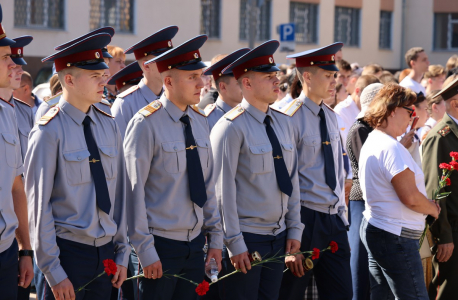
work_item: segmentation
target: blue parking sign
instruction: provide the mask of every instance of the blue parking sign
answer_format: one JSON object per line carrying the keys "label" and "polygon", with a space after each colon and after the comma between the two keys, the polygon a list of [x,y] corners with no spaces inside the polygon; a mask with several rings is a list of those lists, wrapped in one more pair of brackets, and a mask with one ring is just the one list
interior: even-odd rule
{"label": "blue parking sign", "polygon": [[295,47],[295,24],[293,23],[288,23],[284,24],[280,24],[279,26],[280,42],[281,42],[280,49],[281,52],[290,52],[294,51]]}

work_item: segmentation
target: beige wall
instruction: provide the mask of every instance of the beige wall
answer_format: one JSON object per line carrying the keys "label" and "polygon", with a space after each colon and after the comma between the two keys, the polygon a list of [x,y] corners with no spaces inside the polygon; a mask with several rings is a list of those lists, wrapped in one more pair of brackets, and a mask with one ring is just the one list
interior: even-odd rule
{"label": "beige wall", "polygon": [[[357,62],[361,65],[372,63],[378,63],[387,68],[393,69],[400,68],[403,62],[403,53],[409,48],[415,46],[423,46],[429,55],[431,63],[444,65],[446,61],[453,53],[432,51],[433,33],[433,8],[444,7],[447,1],[452,3],[457,0],[406,0],[404,36],[404,44],[402,45],[402,0],[353,0],[349,2],[341,0],[308,0],[314,3],[319,3],[319,40],[317,45],[296,45],[296,52],[324,46],[334,42],[334,9],[336,4],[343,5],[350,2],[351,6],[362,6],[361,21],[360,47],[344,47],[344,58],[350,62]],[[169,25],[178,25],[180,29],[173,43],[177,45],[200,33],[200,0],[136,0],[134,34],[116,34],[111,43],[126,48],[146,37],[159,29]],[[89,6],[90,0],[66,0],[66,30],[42,30],[18,28],[13,27],[14,2],[10,0],[2,3],[4,15],[3,25],[9,37],[14,37],[29,34],[35,37],[34,41],[25,50],[26,56],[32,56],[42,58],[53,53],[53,47],[89,32]],[[239,41],[239,22],[240,0],[222,0],[221,19],[221,39],[210,39],[204,46],[201,52],[205,60],[209,60],[215,55],[221,53],[229,53],[241,47],[246,47],[248,43]],[[393,14],[393,29],[392,50],[382,50],[378,49],[379,18],[382,1],[389,2],[389,7],[394,7]],[[289,22],[289,6],[290,0],[272,0],[272,6],[271,39],[279,39],[276,29],[278,24]],[[275,59],[277,63],[286,63],[286,53],[275,53]],[[134,60],[133,55],[129,55],[128,60]]]}

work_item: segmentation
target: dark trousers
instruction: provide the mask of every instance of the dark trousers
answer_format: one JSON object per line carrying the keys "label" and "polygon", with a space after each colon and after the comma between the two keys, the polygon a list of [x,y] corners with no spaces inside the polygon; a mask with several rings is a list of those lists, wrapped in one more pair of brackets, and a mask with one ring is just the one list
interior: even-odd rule
{"label": "dark trousers", "polygon": [[[113,287],[111,296],[111,300],[138,300],[138,280],[128,280],[123,283],[120,290]],[[133,248],[130,255],[127,271],[127,278],[129,278],[138,275],[138,258]]]}
{"label": "dark trousers", "polygon": [[17,300],[18,284],[18,244],[15,238],[12,245],[6,250],[0,253],[0,299],[5,300]]}
{"label": "dark trousers", "polygon": [[[172,275],[176,274],[184,277],[197,283],[201,283],[204,278],[205,265],[203,248],[205,244],[205,236],[202,234],[190,242],[178,241],[157,236],[154,236],[155,242],[155,247],[161,261],[163,273]],[[177,300],[198,299],[197,293],[195,292],[196,286],[185,280],[173,277],[166,278],[165,276],[159,279],[154,279],[140,278],[139,283],[139,295],[141,300],[168,300],[172,299]]]}
{"label": "dark trousers", "polygon": [[[328,247],[331,241],[335,241],[338,245],[338,251],[335,253],[328,251],[321,253],[319,258],[313,261],[314,265],[313,271],[315,278],[320,299],[332,300],[343,299],[347,300],[352,299],[352,287],[350,265],[350,251],[346,229],[341,219],[336,215],[331,215],[319,212],[303,207],[301,207],[301,221],[305,226],[302,237],[301,251],[309,251],[314,248],[323,249]],[[311,272],[306,272],[304,276],[300,278],[293,276],[291,272],[287,271],[284,275],[282,281],[279,299],[298,300],[302,300],[308,283],[310,278]]]}
{"label": "dark trousers", "polygon": [[[257,299],[261,300],[268,299],[277,299],[278,297],[282,276],[283,278],[284,263],[279,263],[271,262],[254,267],[245,274],[241,273],[237,273],[226,278],[218,282],[221,300],[230,300],[234,299],[241,300],[248,300]],[[269,258],[275,255],[279,256],[285,254],[286,240],[286,230],[277,236],[265,235],[260,235],[249,233],[243,233],[244,240],[250,254],[257,250],[263,259]],[[235,269],[230,260],[227,249],[223,248],[223,269],[219,277],[234,271]],[[283,262],[285,259],[279,259]]]}
{"label": "dark trousers", "polygon": [[365,208],[365,201],[349,201],[349,209],[351,221],[350,229],[348,233],[348,237],[351,251],[350,265],[352,274],[353,296],[353,300],[370,300],[370,294],[369,270],[368,261],[368,253],[360,238],[360,228],[363,217],[362,213]]}
{"label": "dark trousers", "polygon": [[458,239],[458,232],[452,232],[453,241],[455,246],[452,255],[447,262],[443,262],[439,263],[436,258],[437,247],[434,247],[432,264],[433,266],[433,278],[429,286],[429,299],[446,300],[450,299],[454,300],[458,298],[456,290],[458,286],[458,278],[457,274],[458,266],[458,247],[457,243]]}
{"label": "dark trousers", "polygon": [[[108,259],[114,259],[114,244],[111,242],[99,247],[91,246],[56,237],[56,241],[60,251],[59,259],[62,266],[74,288],[77,289],[90,281],[104,271],[103,260]],[[75,294],[77,300],[109,300],[111,295],[112,286],[111,279],[112,277],[105,274],[95,280],[82,291]],[[54,296],[50,287],[45,279],[43,291],[44,295],[43,299],[48,300],[55,300]]]}

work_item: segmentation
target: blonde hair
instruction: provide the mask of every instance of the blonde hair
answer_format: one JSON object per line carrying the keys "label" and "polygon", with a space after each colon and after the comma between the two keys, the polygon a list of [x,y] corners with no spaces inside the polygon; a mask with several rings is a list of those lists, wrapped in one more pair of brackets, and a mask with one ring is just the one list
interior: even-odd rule
{"label": "blonde hair", "polygon": [[446,74],[445,71],[444,67],[440,65],[431,65],[428,67],[428,71],[424,74],[424,78],[426,79],[433,78]]}
{"label": "blonde hair", "polygon": [[380,65],[376,64],[371,64],[366,66],[365,66],[361,74],[362,76],[365,75],[374,75],[378,73],[383,71],[383,69]]}
{"label": "blonde hair", "polygon": [[126,56],[123,49],[117,46],[113,45],[108,45],[107,48],[108,52],[113,58],[120,57],[124,60],[125,60]]}
{"label": "blonde hair", "polygon": [[452,55],[448,60],[445,68],[447,73],[450,70],[455,68],[458,67],[458,55]]}

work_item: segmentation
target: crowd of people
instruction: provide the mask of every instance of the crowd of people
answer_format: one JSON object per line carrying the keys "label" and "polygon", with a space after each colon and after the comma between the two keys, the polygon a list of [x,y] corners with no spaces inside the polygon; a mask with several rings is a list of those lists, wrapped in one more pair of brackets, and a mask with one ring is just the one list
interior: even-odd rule
{"label": "crowd of people", "polygon": [[[458,237],[458,174],[452,173],[442,190],[452,193],[439,201],[433,199],[443,168],[453,171],[458,165],[458,56],[451,57],[445,66],[429,64],[427,53],[417,46],[404,54],[408,68],[393,74],[378,64],[363,66],[345,61],[342,42],[290,55],[291,65],[277,65],[273,57],[280,43],[271,39],[253,49],[243,48],[214,58],[206,65],[199,51],[208,38],[202,34],[179,45],[172,44],[179,27],[169,25],[125,50],[110,44],[115,29],[105,26],[59,46],[43,62],[53,62],[54,71],[42,100],[33,91],[32,77],[26,70],[27,46],[34,39],[30,35],[11,39],[5,32],[0,32],[0,164],[1,168],[0,247],[0,299],[29,299],[32,285],[38,299],[204,299],[209,300],[250,299],[454,299],[458,259],[453,240]],[[239,270],[203,291],[188,281],[198,284],[205,280],[205,269],[215,262],[221,277]],[[112,276],[101,275],[107,258],[118,265]],[[419,249],[428,215],[430,230]],[[133,54],[136,61],[126,66],[125,61],[126,55]],[[261,259],[262,267],[253,265],[253,261]]]}

